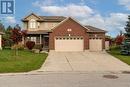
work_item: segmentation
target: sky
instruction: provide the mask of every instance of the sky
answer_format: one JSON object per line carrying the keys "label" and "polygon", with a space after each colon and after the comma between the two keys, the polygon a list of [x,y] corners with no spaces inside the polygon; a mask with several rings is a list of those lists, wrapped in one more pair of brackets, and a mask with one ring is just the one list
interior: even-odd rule
{"label": "sky", "polygon": [[5,26],[19,24],[20,24],[22,28],[22,24],[21,19],[33,12],[34,13],[38,15],[45,16],[64,16],[68,17],[69,16],[75,19],[84,25],[89,25],[106,30],[107,31],[108,31],[107,35],[109,35],[113,37],[117,36],[121,30],[122,31],[125,32],[124,28],[126,24],[127,18],[130,13],[130,0],[15,0],[15,14],[11,15],[1,15],[0,13],[0,19]]}

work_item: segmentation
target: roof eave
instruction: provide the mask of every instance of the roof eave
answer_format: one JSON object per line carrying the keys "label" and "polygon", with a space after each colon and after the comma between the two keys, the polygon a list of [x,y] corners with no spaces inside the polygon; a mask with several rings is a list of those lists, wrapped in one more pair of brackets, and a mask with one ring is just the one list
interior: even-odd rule
{"label": "roof eave", "polygon": [[87,33],[108,33],[105,31],[87,31]]}

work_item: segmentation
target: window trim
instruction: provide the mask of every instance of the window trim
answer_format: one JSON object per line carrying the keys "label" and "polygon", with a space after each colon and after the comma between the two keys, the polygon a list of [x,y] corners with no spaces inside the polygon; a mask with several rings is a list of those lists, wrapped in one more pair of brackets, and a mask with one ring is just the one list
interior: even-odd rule
{"label": "window trim", "polygon": [[32,29],[36,28],[36,20],[35,19],[31,19],[29,25],[29,26],[31,29],[34,28]]}

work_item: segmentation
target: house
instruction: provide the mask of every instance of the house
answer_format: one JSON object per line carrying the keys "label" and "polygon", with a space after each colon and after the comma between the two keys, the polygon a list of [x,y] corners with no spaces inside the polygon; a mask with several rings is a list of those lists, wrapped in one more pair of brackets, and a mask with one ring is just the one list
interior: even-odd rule
{"label": "house", "polygon": [[22,20],[24,27],[27,31],[27,35],[25,38],[24,43],[25,43],[29,40],[34,41],[38,46],[38,44],[42,45],[43,49],[45,48],[50,50],[61,51],[83,51],[87,50],[94,51],[103,51],[101,50],[105,49],[105,35],[106,31],[98,28],[96,28],[92,26],[85,26],[81,24],[77,21],[74,19],[70,17],[56,16],[39,16],[33,13],[22,19]]}
{"label": "house", "polygon": [[0,50],[2,50],[2,35],[5,33],[1,32],[0,32]]}

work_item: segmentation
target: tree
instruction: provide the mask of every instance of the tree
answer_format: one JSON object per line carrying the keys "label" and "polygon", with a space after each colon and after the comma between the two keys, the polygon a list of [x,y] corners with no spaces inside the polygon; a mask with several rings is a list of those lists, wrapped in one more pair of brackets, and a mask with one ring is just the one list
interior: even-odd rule
{"label": "tree", "polygon": [[121,52],[123,54],[130,55],[130,14],[128,17],[128,21],[127,21],[125,29],[126,33],[123,35],[125,35],[125,39],[123,43],[122,44],[121,49],[122,47]]}
{"label": "tree", "polygon": [[22,34],[20,30],[16,28],[15,27],[12,31],[11,35],[11,39],[12,39],[14,44],[17,44],[22,41]]}
{"label": "tree", "polygon": [[121,34],[117,36],[115,40],[116,45],[121,45],[125,38],[125,36]]}
{"label": "tree", "polygon": [[4,25],[2,23],[0,19],[0,32],[3,32],[5,29]]}
{"label": "tree", "polygon": [[16,56],[18,52],[17,51],[19,46],[18,46],[21,41],[22,43],[22,37],[26,35],[24,30],[23,32],[18,24],[13,28],[15,29],[12,29],[11,34],[11,38],[14,44],[13,49],[15,50],[15,54]]}
{"label": "tree", "polygon": [[13,41],[12,40],[10,37],[11,37],[11,33],[13,28],[10,26],[8,26],[6,30],[5,28],[4,34],[5,33],[3,36],[4,44],[4,46],[11,47]]}
{"label": "tree", "polygon": [[130,40],[130,16],[129,14],[128,19],[125,29],[126,32],[125,35],[128,40]]}

